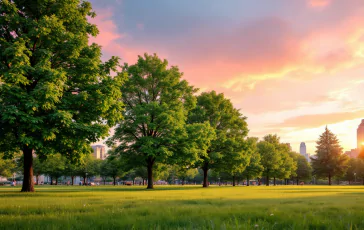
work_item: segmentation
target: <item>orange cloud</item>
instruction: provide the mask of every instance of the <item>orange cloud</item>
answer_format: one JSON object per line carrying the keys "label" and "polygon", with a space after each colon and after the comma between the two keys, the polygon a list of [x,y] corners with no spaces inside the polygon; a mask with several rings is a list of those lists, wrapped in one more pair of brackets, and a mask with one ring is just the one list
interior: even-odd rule
{"label": "orange cloud", "polygon": [[309,0],[308,3],[309,6],[313,8],[320,8],[327,7],[331,2],[331,0]]}
{"label": "orange cloud", "polygon": [[272,127],[291,128],[300,129],[315,128],[326,125],[334,124],[346,121],[347,120],[351,120],[360,118],[364,117],[364,110],[357,110],[359,111],[349,112],[342,112],[326,114],[316,114],[306,115],[294,117],[287,119],[283,122],[278,124],[272,125]]}

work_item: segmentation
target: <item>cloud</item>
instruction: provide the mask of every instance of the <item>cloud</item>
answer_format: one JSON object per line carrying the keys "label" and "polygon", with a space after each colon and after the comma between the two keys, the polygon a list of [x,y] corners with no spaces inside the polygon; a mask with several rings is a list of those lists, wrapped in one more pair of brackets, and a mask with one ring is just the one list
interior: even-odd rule
{"label": "cloud", "polygon": [[[148,51],[148,48],[143,46],[135,47],[130,47],[125,43],[133,39],[131,35],[126,33],[120,33],[118,26],[114,21],[112,17],[114,13],[112,9],[97,9],[97,16],[89,20],[91,23],[96,24],[99,30],[99,33],[97,37],[91,37],[89,40],[90,43],[94,43],[98,44],[102,46],[103,59],[107,59],[112,56],[116,56],[121,57],[123,62],[135,63],[139,55],[141,55]],[[137,27],[142,30],[143,24],[138,24]]]}
{"label": "cloud", "polygon": [[309,7],[316,8],[323,8],[329,6],[331,2],[331,0],[309,0],[308,3]]}
{"label": "cloud", "polygon": [[326,125],[334,124],[346,121],[347,120],[351,120],[358,119],[364,117],[364,110],[358,110],[360,111],[348,112],[342,112],[326,114],[316,114],[304,115],[290,118],[281,123],[272,125],[272,129],[274,127],[288,128],[303,129],[316,128],[321,126]]}

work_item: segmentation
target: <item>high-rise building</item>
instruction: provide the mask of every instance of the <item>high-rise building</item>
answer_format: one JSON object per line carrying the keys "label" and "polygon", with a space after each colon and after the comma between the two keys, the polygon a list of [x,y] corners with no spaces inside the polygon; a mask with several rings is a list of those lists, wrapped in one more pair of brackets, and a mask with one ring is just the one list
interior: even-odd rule
{"label": "high-rise building", "polygon": [[307,151],[306,153],[306,146],[305,142],[301,142],[300,147],[300,154],[302,155],[306,155]]}
{"label": "high-rise building", "polygon": [[362,119],[361,123],[358,127],[357,132],[357,148],[360,153],[361,150],[364,146],[364,119]]}
{"label": "high-rise building", "polygon": [[300,154],[304,156],[307,160],[308,162],[312,161],[310,159],[310,154],[307,153],[306,146],[305,142],[301,142],[300,147]]}
{"label": "high-rise building", "polygon": [[106,158],[106,154],[105,147],[104,145],[94,145],[92,146],[93,150],[93,155],[96,159],[100,159],[104,160]]}

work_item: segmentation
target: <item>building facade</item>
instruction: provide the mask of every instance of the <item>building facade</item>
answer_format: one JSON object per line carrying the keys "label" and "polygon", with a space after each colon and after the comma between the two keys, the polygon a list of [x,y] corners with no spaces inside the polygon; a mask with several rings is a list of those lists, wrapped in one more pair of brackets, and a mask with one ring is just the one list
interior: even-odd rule
{"label": "building facade", "polygon": [[94,145],[92,146],[93,150],[93,156],[97,159],[102,159],[102,160],[106,159],[106,150],[104,145]]}
{"label": "building facade", "polygon": [[361,151],[364,146],[364,119],[362,119],[361,123],[358,127],[357,132],[357,148],[359,152]]}
{"label": "building facade", "polygon": [[312,161],[310,159],[310,154],[307,153],[306,145],[305,142],[301,142],[300,147],[300,154],[304,156],[307,160],[308,162]]}

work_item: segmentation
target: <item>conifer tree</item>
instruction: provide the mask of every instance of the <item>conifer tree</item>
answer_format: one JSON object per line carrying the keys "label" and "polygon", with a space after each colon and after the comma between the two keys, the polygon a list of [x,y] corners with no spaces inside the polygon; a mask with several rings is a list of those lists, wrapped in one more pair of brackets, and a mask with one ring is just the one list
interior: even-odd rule
{"label": "conifer tree", "polygon": [[313,173],[319,177],[327,177],[330,185],[331,185],[331,181],[332,177],[341,175],[347,170],[349,157],[342,153],[342,148],[337,137],[326,127],[324,133],[321,135],[316,143],[317,144],[316,149],[316,156],[311,157],[312,163]]}

